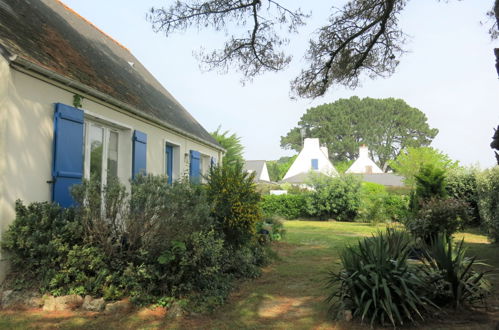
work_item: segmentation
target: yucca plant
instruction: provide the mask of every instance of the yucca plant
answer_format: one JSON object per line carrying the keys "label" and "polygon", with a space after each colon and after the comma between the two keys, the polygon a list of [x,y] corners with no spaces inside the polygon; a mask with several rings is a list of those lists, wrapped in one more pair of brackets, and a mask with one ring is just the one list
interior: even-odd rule
{"label": "yucca plant", "polygon": [[435,306],[425,295],[425,282],[417,275],[417,268],[408,263],[411,239],[407,232],[391,229],[387,229],[385,233],[380,232],[375,236],[361,240],[356,246],[349,246],[343,250],[340,256],[343,269],[339,272],[330,272],[327,285],[331,293],[327,299],[332,311],[339,307],[339,311],[346,310],[351,310],[354,318],[358,317],[363,322],[368,319],[372,326],[376,323],[396,325],[402,325],[407,321],[423,320],[423,316],[426,311]]}
{"label": "yucca plant", "polygon": [[487,295],[490,293],[490,284],[484,277],[487,272],[477,271],[472,266],[482,265],[486,264],[476,261],[476,257],[467,257],[464,245],[464,239],[454,246],[452,239],[443,234],[439,234],[430,244],[426,246],[422,261],[421,269],[426,276],[428,282],[432,288],[433,295],[432,299],[440,305],[452,304],[456,308],[461,307],[464,303],[475,304],[479,302],[483,304]]}

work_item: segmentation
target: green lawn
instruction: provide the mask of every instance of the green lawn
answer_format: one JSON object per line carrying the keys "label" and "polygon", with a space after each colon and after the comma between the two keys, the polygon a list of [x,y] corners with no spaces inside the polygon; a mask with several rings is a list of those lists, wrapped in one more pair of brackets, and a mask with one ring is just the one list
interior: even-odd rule
{"label": "green lawn", "polygon": [[[257,328],[288,329],[329,329],[358,328],[359,324],[339,322],[332,320],[323,301],[326,295],[324,284],[327,270],[338,269],[338,252],[347,244],[354,244],[361,236],[368,236],[382,227],[356,223],[297,221],[287,221],[285,225],[287,232],[284,241],[275,245],[280,258],[265,269],[262,277],[254,280],[241,282],[230,298],[229,302],[211,315],[193,316],[176,320],[167,320],[162,313],[142,311],[124,315],[114,315],[108,316],[77,313],[55,314],[45,314],[39,311],[6,311],[0,312],[0,329],[25,329],[29,327],[50,329],[55,328],[131,329],[182,328],[225,329],[253,329]],[[466,314],[460,313],[461,316],[452,316],[425,326],[429,329],[448,329],[452,328],[471,329],[493,328],[498,319],[494,313],[485,314],[481,313]],[[485,237],[476,233],[464,233],[456,236],[465,238],[471,252],[488,261],[496,270],[499,265],[498,247],[488,243]],[[491,307],[499,306],[498,294],[494,294],[491,300]],[[499,283],[494,277],[493,282]]]}

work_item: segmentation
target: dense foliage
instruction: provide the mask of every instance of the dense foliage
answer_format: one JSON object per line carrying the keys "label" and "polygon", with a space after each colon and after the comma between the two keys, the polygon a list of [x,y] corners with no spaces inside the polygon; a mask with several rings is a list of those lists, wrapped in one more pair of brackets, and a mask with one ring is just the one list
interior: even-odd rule
{"label": "dense foliage", "polygon": [[215,167],[211,167],[207,177],[209,183],[207,188],[208,196],[212,206],[212,213],[215,223],[215,227],[219,232],[223,233],[225,238],[228,243],[236,246],[243,245],[252,239],[255,234],[256,223],[262,220],[259,206],[260,196],[255,190],[254,177],[254,173],[248,173],[244,171],[242,164],[236,164],[234,167],[224,163],[222,166]]}
{"label": "dense foliage", "polygon": [[[102,191],[99,184],[91,181],[74,188],[74,196],[79,206],[73,209],[64,209],[51,203],[35,203],[25,206],[19,201],[16,207],[16,218],[5,235],[1,246],[9,252],[12,265],[11,282],[19,288],[34,288],[57,295],[70,294],[90,294],[110,300],[128,296],[138,304],[184,298],[189,309],[205,311],[223,302],[229,293],[232,278],[259,276],[262,265],[268,261],[268,240],[260,240],[256,229],[264,224],[259,214],[258,197],[250,178],[231,166],[217,171],[213,170],[206,187],[183,181],[168,184],[166,178],[161,176],[140,176],[133,181],[129,190],[114,180]],[[275,223],[275,232],[271,239],[277,239],[283,230]],[[220,187],[233,193],[229,196]]]}
{"label": "dense foliage", "polygon": [[282,195],[266,195],[262,196],[262,200],[261,204],[262,212],[267,215],[273,215],[282,217],[286,219],[296,219],[306,217],[308,216],[307,207],[307,194],[284,194]]}
{"label": "dense foliage", "polygon": [[484,278],[485,272],[476,271],[473,266],[480,265],[484,265],[476,261],[476,257],[467,257],[464,245],[464,239],[454,246],[452,239],[444,234],[438,234],[431,243],[427,245],[422,260],[421,268],[427,280],[431,300],[440,306],[451,305],[457,309],[465,304],[472,304],[479,303],[484,304],[486,296],[490,293],[490,283]]}
{"label": "dense foliage", "polygon": [[242,164],[244,163],[243,152],[244,152],[244,148],[241,142],[241,138],[234,133],[230,134],[228,130],[224,131],[223,132],[219,126],[216,131],[212,132],[211,134],[216,141],[226,150],[224,155],[223,162],[229,165],[233,165],[237,163]]}
{"label": "dense foliage", "polygon": [[295,160],[297,156],[298,155],[293,155],[295,156],[287,157],[282,157],[277,160],[273,161],[267,161],[267,167],[270,179],[273,182],[277,182],[283,179],[284,176],[287,172]]}
{"label": "dense foliage", "polygon": [[340,221],[353,221],[357,215],[360,204],[360,190],[361,184],[359,178],[351,175],[344,175],[337,177],[327,177],[319,176],[311,176],[310,185],[314,188],[307,196],[306,200],[307,212],[312,216],[322,219],[334,219]]}
{"label": "dense foliage", "polygon": [[409,264],[408,260],[410,249],[410,237],[406,233],[389,229],[384,233],[380,233],[376,236],[360,240],[357,245],[345,248],[340,255],[342,268],[341,272],[330,272],[328,285],[331,291],[328,301],[336,308],[338,303],[341,310],[351,310],[353,316],[360,319],[369,321],[371,325],[380,323],[382,324],[403,325],[407,320],[412,321],[423,318],[424,313],[433,305],[426,296],[424,279],[418,276],[416,270]]}
{"label": "dense foliage", "polygon": [[402,150],[395,160],[390,162],[389,165],[396,173],[404,177],[404,183],[410,187],[415,187],[416,181],[415,177],[420,171],[423,166],[430,166],[445,171],[457,168],[459,164],[455,161],[452,161],[447,155],[438,150],[431,147],[421,147],[417,148],[413,147],[408,147]]}
{"label": "dense foliage", "polygon": [[479,200],[477,182],[477,176],[479,172],[477,169],[471,168],[461,168],[452,169],[447,171],[445,188],[448,196],[467,203],[469,210],[469,220],[465,225],[479,226],[482,223],[479,212],[478,202]]}
{"label": "dense foliage", "polygon": [[420,238],[429,243],[442,233],[449,237],[464,226],[468,219],[468,207],[465,202],[451,198],[430,198],[422,203],[414,214],[405,221],[405,225],[414,236]]}
{"label": "dense foliage", "polygon": [[[439,131],[429,127],[425,114],[419,110],[410,106],[402,100],[390,98],[386,99],[359,98],[355,96],[348,99],[341,99],[333,103],[322,105],[308,109],[298,122],[298,126],[290,130],[287,135],[281,138],[281,147],[299,151],[302,147],[301,129],[306,129],[308,137],[319,138],[322,143],[326,144],[330,152],[329,158],[335,162],[354,160],[358,157],[358,149],[360,144],[368,145],[371,157],[381,168],[385,168],[389,161],[395,159],[404,148],[428,146]],[[372,125],[373,121],[377,125]]]}
{"label": "dense foliage", "polygon": [[490,238],[495,242],[499,242],[499,166],[486,170],[481,173],[477,174],[477,182],[478,204],[480,216],[483,224],[487,231]]}
{"label": "dense foliage", "polygon": [[377,223],[382,222],[401,222],[406,219],[408,212],[409,199],[406,195],[389,193],[385,186],[374,183],[367,182],[363,182],[360,191],[360,199],[361,201],[357,218],[359,220],[365,222]]}
{"label": "dense foliage", "polygon": [[328,286],[330,293],[328,300],[332,310],[338,307],[338,312],[351,311],[353,316],[363,321],[369,321],[371,325],[380,324],[402,325],[408,321],[412,322],[423,319],[427,313],[439,308],[450,306],[458,308],[468,304],[483,303],[490,290],[490,285],[484,276],[486,272],[478,271],[472,267],[478,265],[474,257],[470,258],[466,256],[462,241],[454,247],[451,239],[444,235],[439,235],[428,245],[422,245],[421,262],[412,264],[409,260],[414,244],[409,234],[388,228],[386,233],[378,233],[378,235],[360,240],[356,245],[345,248],[340,255],[342,268],[339,272],[335,271],[330,272]]}

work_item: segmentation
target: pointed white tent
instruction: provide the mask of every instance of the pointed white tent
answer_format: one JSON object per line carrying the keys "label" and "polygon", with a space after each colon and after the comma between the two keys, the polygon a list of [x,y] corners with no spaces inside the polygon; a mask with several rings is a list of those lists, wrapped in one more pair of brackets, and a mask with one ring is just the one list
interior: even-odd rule
{"label": "pointed white tent", "polygon": [[307,174],[311,171],[318,172],[330,176],[336,176],[338,173],[328,158],[328,151],[326,147],[321,147],[318,138],[306,138],[304,141],[304,145],[302,150],[297,157],[285,175],[283,181],[302,174]]}
{"label": "pointed white tent", "polygon": [[377,174],[384,173],[374,162],[373,160],[369,158],[369,151],[367,145],[363,145],[359,147],[359,156],[356,160],[345,173],[354,174]]}

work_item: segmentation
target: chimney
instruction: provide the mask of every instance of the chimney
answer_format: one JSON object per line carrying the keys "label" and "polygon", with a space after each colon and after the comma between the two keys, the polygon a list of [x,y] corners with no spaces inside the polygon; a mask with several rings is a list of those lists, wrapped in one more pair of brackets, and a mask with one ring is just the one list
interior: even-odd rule
{"label": "chimney", "polygon": [[306,149],[313,148],[320,148],[319,139],[317,138],[305,138],[304,141],[304,148],[308,148]]}
{"label": "chimney", "polygon": [[369,152],[368,147],[364,144],[362,144],[359,148],[359,158],[369,158]]}

